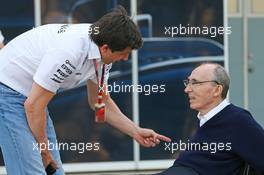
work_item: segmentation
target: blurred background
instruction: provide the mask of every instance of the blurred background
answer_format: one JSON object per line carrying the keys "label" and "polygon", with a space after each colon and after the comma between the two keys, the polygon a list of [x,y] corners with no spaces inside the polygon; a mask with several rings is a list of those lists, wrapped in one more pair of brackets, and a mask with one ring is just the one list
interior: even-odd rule
{"label": "blurred background", "polygon": [[[173,142],[186,141],[195,131],[198,125],[197,113],[189,109],[187,97],[183,92],[184,88],[182,81],[188,76],[193,68],[198,64],[205,61],[210,61],[219,63],[226,67],[231,77],[231,86],[229,96],[231,102],[249,110],[260,124],[264,127],[263,108],[264,70],[263,47],[261,43],[264,39],[264,0],[258,0],[122,0],[11,0],[0,2],[0,29],[4,38],[5,45],[16,36],[36,26],[52,23],[93,23],[110,10],[119,4],[125,7],[128,12],[137,23],[144,38],[144,45],[138,52],[134,52],[127,62],[120,62],[114,64],[110,74],[109,84],[125,85],[138,84],[143,86],[150,85],[164,86],[165,92],[153,92],[149,91],[138,93],[127,92],[111,93],[112,98],[116,101],[121,110],[134,121],[144,127],[151,128],[173,139]],[[154,148],[145,149],[134,143],[132,139],[106,124],[98,124],[94,122],[94,114],[88,106],[86,88],[84,83],[78,87],[67,91],[61,90],[53,100],[49,107],[59,142],[68,143],[100,143],[100,151],[85,151],[81,153],[77,151],[61,150],[61,157],[64,164],[65,171],[70,173],[79,172],[94,172],[148,170],[156,170],[168,168],[177,157],[179,153],[166,150],[164,142]],[[181,26],[209,27],[230,27],[231,34],[227,35],[217,34],[213,36],[208,34],[186,34],[170,36],[164,28]],[[0,174],[5,173],[3,160],[0,154]]]}

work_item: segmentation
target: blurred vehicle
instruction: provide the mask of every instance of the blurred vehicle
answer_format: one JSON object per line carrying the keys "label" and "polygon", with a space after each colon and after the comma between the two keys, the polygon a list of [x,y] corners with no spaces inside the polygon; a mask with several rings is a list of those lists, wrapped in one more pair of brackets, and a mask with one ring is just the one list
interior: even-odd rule
{"label": "blurred vehicle", "polygon": [[15,37],[24,32],[30,29],[34,26],[34,1],[32,0],[28,0],[26,4],[24,1],[17,0],[14,0],[10,1],[3,1],[1,2],[0,11],[0,28],[2,32],[5,37],[5,43],[9,42],[11,40]]}

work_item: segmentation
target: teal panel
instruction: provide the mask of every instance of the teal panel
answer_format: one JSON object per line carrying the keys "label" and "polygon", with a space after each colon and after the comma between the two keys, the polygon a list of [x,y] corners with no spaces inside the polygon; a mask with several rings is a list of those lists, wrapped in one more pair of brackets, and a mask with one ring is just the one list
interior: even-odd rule
{"label": "teal panel", "polygon": [[230,102],[238,106],[243,107],[243,42],[242,19],[240,18],[229,18],[228,25],[232,27],[231,28],[232,33],[228,36],[229,46],[229,72],[231,80],[230,93]]}
{"label": "teal panel", "polygon": [[264,46],[263,42],[264,40],[264,18],[250,18],[249,21],[249,51],[252,55],[252,59],[250,59],[249,64],[253,71],[249,72],[249,109],[256,119],[264,126],[264,119],[263,115],[264,107],[264,57]]}

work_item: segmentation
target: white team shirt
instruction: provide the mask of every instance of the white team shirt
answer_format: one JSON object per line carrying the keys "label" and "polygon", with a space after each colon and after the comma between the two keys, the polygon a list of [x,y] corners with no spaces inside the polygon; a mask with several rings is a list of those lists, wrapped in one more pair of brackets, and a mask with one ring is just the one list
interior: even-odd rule
{"label": "white team shirt", "polygon": [[[28,96],[32,86],[33,81],[48,90],[55,93],[60,88],[69,89],[77,86],[82,82],[86,81],[89,79],[97,83],[93,60],[94,59],[101,63],[101,57],[98,46],[90,39],[89,34],[92,32],[89,30],[90,24],[74,24],[70,25],[60,24],[48,24],[33,29],[20,35],[8,43],[0,52],[0,82],[21,93],[26,96]],[[106,65],[105,78],[105,83],[108,80],[111,64]],[[91,31],[95,33],[100,31]]]}

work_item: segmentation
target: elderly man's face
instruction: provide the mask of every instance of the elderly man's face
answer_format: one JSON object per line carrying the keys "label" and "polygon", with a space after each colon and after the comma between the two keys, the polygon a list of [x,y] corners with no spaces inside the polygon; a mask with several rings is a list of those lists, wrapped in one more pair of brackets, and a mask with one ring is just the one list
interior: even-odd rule
{"label": "elderly man's face", "polygon": [[204,114],[211,110],[217,103],[221,97],[220,96],[221,91],[219,91],[217,83],[213,81],[215,81],[213,74],[214,69],[214,65],[202,65],[193,70],[190,76],[188,77],[189,83],[186,87],[184,91],[188,94],[190,105],[191,108],[196,110],[200,112],[202,114]]}

